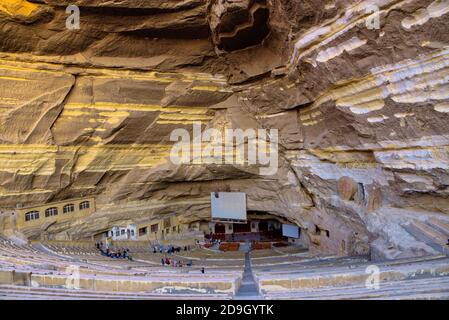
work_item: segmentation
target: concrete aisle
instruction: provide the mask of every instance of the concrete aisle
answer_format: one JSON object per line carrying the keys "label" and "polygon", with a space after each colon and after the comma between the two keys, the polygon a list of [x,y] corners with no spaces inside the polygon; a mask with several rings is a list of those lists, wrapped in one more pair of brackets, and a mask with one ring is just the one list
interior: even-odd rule
{"label": "concrete aisle", "polygon": [[252,272],[251,263],[249,252],[245,253],[245,267],[241,286],[236,294],[235,299],[238,300],[260,300],[261,298],[255,282],[254,277]]}

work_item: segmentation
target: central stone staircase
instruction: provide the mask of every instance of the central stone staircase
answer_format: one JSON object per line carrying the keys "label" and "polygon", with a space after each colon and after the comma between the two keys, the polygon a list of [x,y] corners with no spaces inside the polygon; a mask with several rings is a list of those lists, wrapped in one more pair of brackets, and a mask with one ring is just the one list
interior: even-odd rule
{"label": "central stone staircase", "polygon": [[252,271],[251,264],[251,260],[248,251],[245,255],[245,267],[242,279],[242,282],[236,294],[235,298],[238,300],[256,300],[260,299],[258,290]]}

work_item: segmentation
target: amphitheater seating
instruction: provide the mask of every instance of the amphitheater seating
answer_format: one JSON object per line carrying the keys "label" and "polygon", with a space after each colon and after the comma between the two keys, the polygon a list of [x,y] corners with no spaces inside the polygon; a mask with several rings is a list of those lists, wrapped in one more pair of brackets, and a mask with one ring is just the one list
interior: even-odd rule
{"label": "amphitheater seating", "polygon": [[41,243],[50,250],[62,255],[81,256],[93,256],[98,255],[98,251],[92,244],[92,242],[79,242],[57,241],[48,241]]}
{"label": "amphitheater seating", "polygon": [[271,249],[272,245],[271,242],[252,242],[252,247],[251,245],[252,250],[258,250]]}
{"label": "amphitheater seating", "polygon": [[[99,255],[92,243],[76,242],[71,243],[61,242],[51,242],[32,246],[27,244],[20,245],[1,237],[0,242],[0,296],[7,296],[6,292],[11,292],[11,297],[42,298],[58,295],[64,289],[63,297],[72,298],[96,298],[100,296],[110,298],[103,292],[118,292],[117,297],[133,298],[137,297],[147,299],[169,295],[173,297],[201,296],[227,298],[232,297],[235,293],[241,280],[243,272],[242,268],[233,270],[215,268],[214,272],[202,274],[199,266],[190,268],[179,268],[163,267],[143,261],[116,260]],[[79,280],[79,290],[67,290],[67,286],[73,282],[73,277]],[[142,249],[148,251],[149,245]],[[140,254],[149,256],[149,252]],[[138,250],[136,245],[132,250]]]}
{"label": "amphitheater seating", "polygon": [[449,297],[449,275],[449,259],[444,256],[429,257],[399,260],[375,264],[379,269],[379,289],[374,289],[365,285],[370,274],[367,270],[371,263],[353,258],[317,258],[305,259],[294,266],[273,269],[261,268],[255,271],[255,278],[261,295],[267,299],[368,299],[381,298],[404,299],[445,298]]}
{"label": "amphitheater seating", "polygon": [[432,217],[425,221],[421,221],[415,220],[408,223],[403,226],[407,232],[420,241],[424,242],[431,247],[436,251],[443,254],[449,255],[449,249],[446,244],[447,244],[449,236],[449,222],[439,219]]}
{"label": "amphitheater seating", "polygon": [[409,300],[418,299],[426,299],[449,300],[449,277],[445,277],[440,277],[420,279],[411,279],[387,282],[382,283],[378,289],[368,289],[364,284],[357,284],[346,286],[335,286],[322,288],[318,288],[313,290],[287,291],[272,292],[263,296],[267,299],[281,299],[322,300],[337,300],[362,299],[366,300],[377,299],[381,300],[386,299],[396,300],[403,299]]}
{"label": "amphitheater seating", "polygon": [[[43,244],[22,244],[0,237],[0,299],[167,299],[232,299],[240,295],[249,275],[254,275],[255,285],[254,292],[259,292],[261,297],[267,299],[449,299],[449,258],[445,255],[397,260],[378,263],[380,286],[376,289],[367,288],[365,283],[369,276],[366,269],[372,264],[366,256],[356,257],[312,256],[301,247],[293,246],[252,251],[249,256],[252,268],[244,267],[244,251],[222,252],[201,248],[170,255],[172,259],[192,259],[193,267],[184,268],[162,267],[159,260],[166,254],[153,253],[147,243],[133,243],[136,259],[132,261],[110,259],[92,251],[93,244],[86,242],[47,242]],[[205,273],[200,272],[202,267],[207,268]],[[122,246],[131,247],[130,243]]]}
{"label": "amphitheater seating", "polygon": [[433,217],[429,219],[428,218],[427,222],[429,225],[443,233],[446,237],[449,237],[449,222],[445,222],[435,218]]}
{"label": "amphitheater seating", "polygon": [[203,248],[194,248],[189,251],[183,251],[169,255],[157,253],[153,253],[153,251],[145,253],[131,253],[135,261],[142,261],[154,265],[161,266],[161,259],[167,257],[175,259],[178,261],[189,262],[193,263],[192,269],[200,268],[204,267],[210,269],[215,269],[230,270],[234,269],[238,270],[242,270],[244,266],[244,252],[236,251],[218,252],[220,251],[211,250]]}
{"label": "amphitheater seating", "polygon": [[271,245],[274,247],[288,247],[288,244],[284,242],[275,242]]}
{"label": "amphitheater seating", "polygon": [[[143,300],[160,299],[161,295],[141,292],[134,293],[101,291],[77,290],[73,290],[61,288],[54,288],[30,287],[7,285],[0,285],[0,299],[5,298],[12,300],[81,300]],[[222,300],[228,300],[232,298],[232,296],[227,294],[211,294],[207,295],[201,294],[172,294],[164,296],[164,299],[181,300],[203,300],[201,299],[213,300],[217,299]]]}
{"label": "amphitheater seating", "polygon": [[239,249],[239,243],[225,242],[224,242],[220,244],[219,249],[221,251],[225,251],[223,252],[230,251],[238,251]]}

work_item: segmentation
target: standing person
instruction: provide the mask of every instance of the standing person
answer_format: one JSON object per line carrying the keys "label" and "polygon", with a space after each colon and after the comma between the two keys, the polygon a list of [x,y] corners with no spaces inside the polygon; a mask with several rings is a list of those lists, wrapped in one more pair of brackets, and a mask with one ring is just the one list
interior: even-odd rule
{"label": "standing person", "polygon": [[205,273],[205,269],[203,266],[201,269],[201,273],[204,274]]}
{"label": "standing person", "polygon": [[165,265],[165,261],[164,258],[161,258],[161,263],[163,267]]}

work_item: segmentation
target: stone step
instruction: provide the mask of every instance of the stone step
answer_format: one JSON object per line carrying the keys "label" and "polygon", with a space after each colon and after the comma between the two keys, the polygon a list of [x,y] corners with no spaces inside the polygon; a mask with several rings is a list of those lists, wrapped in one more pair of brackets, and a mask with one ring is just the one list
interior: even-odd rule
{"label": "stone step", "polygon": [[449,222],[446,222],[433,217],[431,218],[430,218],[425,222],[435,229],[439,231],[445,235],[447,241],[447,237],[449,237]]}
{"label": "stone step", "polygon": [[315,258],[311,259],[308,259],[298,263],[265,266],[261,267],[260,266],[254,267],[255,273],[263,272],[268,273],[274,273],[278,274],[285,273],[289,273],[297,271],[302,272],[301,270],[306,271],[309,269],[325,268],[341,266],[345,266],[350,267],[353,265],[358,265],[367,262],[367,259],[363,258],[358,259],[358,258]]}
{"label": "stone step", "polygon": [[271,299],[324,299],[328,300],[345,299],[366,299],[389,298],[396,297],[406,299],[410,297],[418,298],[425,295],[432,294],[440,294],[449,295],[449,276],[419,279],[412,279],[388,282],[381,282],[378,289],[372,289],[368,288],[364,285],[340,286],[320,288],[317,289],[271,292],[264,294],[264,298]]}
{"label": "stone step", "polygon": [[415,221],[403,226],[405,230],[418,240],[423,242],[435,250],[445,255],[449,255],[449,247],[446,245],[447,241],[446,236],[442,233],[428,225],[424,223]]}
{"label": "stone step", "polygon": [[437,244],[441,245],[445,245],[447,242],[447,238],[445,234],[425,223],[417,221],[415,221],[411,223],[412,225],[423,233],[430,238],[434,240]]}
{"label": "stone step", "polygon": [[[274,275],[289,274],[293,273],[297,274],[320,270],[320,273],[329,272],[333,270],[353,269],[357,267],[367,266],[373,263],[366,260],[368,259],[349,257],[344,257],[342,258],[325,258],[317,259],[317,258],[309,260],[300,264],[296,264],[288,267],[278,268],[280,267],[272,268],[259,268],[254,271],[255,274]],[[446,257],[446,255],[437,255],[435,256],[417,257],[394,260],[390,260],[381,262],[376,262],[376,265],[383,266],[403,265],[420,262],[438,260]]]}
{"label": "stone step", "polygon": [[[296,273],[276,275],[266,274],[256,274],[255,278],[259,285],[259,290],[263,293],[274,291],[309,289],[333,286],[346,285],[364,284],[369,275],[365,266],[360,266],[352,269],[344,268],[333,268],[329,270],[310,270],[304,273]],[[428,277],[443,276],[449,273],[449,260],[448,258],[434,260],[415,263],[383,266],[379,265],[379,276],[382,281],[395,281],[409,279],[419,276],[422,277]]]}
{"label": "stone step", "polygon": [[241,284],[235,296],[238,299],[245,299],[247,300],[251,298],[252,300],[260,299],[259,293],[252,271],[250,255],[249,253],[245,253],[245,265],[244,272]]}
{"label": "stone step", "polygon": [[[14,286],[0,286],[0,297],[13,298],[17,298],[56,299],[68,299],[72,298],[79,299],[97,299],[120,300],[149,299],[171,298],[172,299],[205,299],[204,295],[180,294],[160,295],[142,292],[129,294],[124,292],[120,293],[108,292],[103,292],[80,290],[71,290],[55,288],[38,288]],[[231,299],[232,295],[222,294],[213,294],[207,296],[207,299]]]}
{"label": "stone step", "polygon": [[424,294],[426,293],[414,294],[399,294],[395,296],[383,297],[368,298],[364,300],[449,300],[449,293],[447,292],[443,292],[441,293],[432,293]]}

